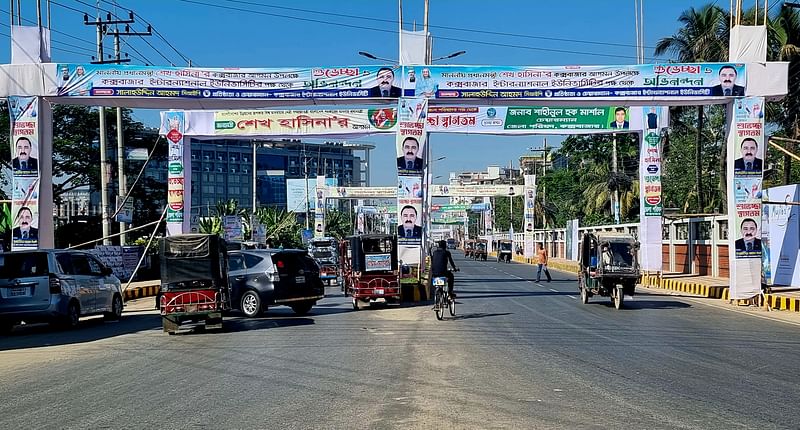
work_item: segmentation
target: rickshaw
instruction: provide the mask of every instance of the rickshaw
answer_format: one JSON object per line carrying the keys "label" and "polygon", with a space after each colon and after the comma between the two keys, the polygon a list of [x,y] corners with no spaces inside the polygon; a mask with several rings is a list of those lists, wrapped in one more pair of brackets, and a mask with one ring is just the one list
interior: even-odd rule
{"label": "rickshaw", "polygon": [[497,241],[497,262],[503,262],[510,263],[512,259],[513,247],[513,242],[508,239],[501,239]]}
{"label": "rickshaw", "polygon": [[584,234],[580,246],[580,262],[579,289],[582,303],[586,304],[593,295],[610,297],[615,308],[622,309],[624,295],[633,296],[635,292],[635,286],[640,278],[640,270],[637,257],[639,244],[632,235],[621,233],[603,233],[595,234],[589,233]]}
{"label": "rickshaw", "polygon": [[465,258],[471,258],[474,250],[475,242],[474,240],[469,239],[464,241],[464,248]]}
{"label": "rickshaw", "polygon": [[473,253],[473,259],[478,260],[487,261],[487,240],[476,240]]}
{"label": "rickshaw", "polygon": [[173,335],[183,322],[202,322],[205,329],[222,329],[222,312],[230,309],[230,297],[227,273],[227,251],[225,241],[216,234],[188,234],[164,237],[159,240],[159,249],[161,280],[161,291],[159,295],[160,311],[162,318],[163,331]]}
{"label": "rickshaw", "polygon": [[351,295],[353,310],[359,310],[362,305],[377,303],[400,303],[401,299],[400,274],[398,269],[397,252],[397,239],[396,235],[376,234],[365,234],[346,237],[340,244],[340,258],[343,278],[342,289],[346,297]]}
{"label": "rickshaw", "polygon": [[332,286],[338,284],[339,272],[339,253],[337,240],[332,237],[313,238],[309,243],[307,252],[313,257],[320,267],[320,277],[325,285]]}

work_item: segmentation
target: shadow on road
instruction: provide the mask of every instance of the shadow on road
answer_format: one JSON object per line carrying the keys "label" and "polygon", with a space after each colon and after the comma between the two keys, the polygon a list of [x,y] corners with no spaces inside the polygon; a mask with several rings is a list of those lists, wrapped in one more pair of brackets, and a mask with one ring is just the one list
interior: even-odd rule
{"label": "shadow on road", "polygon": [[78,328],[71,330],[66,330],[47,324],[36,324],[16,326],[10,336],[0,336],[0,351],[90,342],[138,332],[156,329],[161,329],[161,316],[155,313],[124,314],[121,320],[114,322],[104,322],[101,317],[90,318],[81,320]]}
{"label": "shadow on road", "polygon": [[473,319],[491,317],[503,316],[510,315],[514,314],[510,312],[505,312],[501,313],[479,313],[463,314],[465,315],[459,314],[449,319],[459,320],[464,319]]}
{"label": "shadow on road", "polygon": [[[692,307],[692,305],[684,302],[669,300],[650,300],[637,298],[633,299],[628,299],[627,296],[623,304],[622,310],[647,310],[670,309],[683,309]],[[595,304],[608,307],[613,309],[613,304],[610,298],[602,297],[592,297],[587,305]]]}
{"label": "shadow on road", "polygon": [[578,293],[561,291],[555,292],[546,290],[542,291],[507,291],[499,290],[479,291],[471,290],[467,292],[459,292],[456,290],[459,298],[475,299],[488,298],[517,297],[557,296],[564,296],[575,295]]}

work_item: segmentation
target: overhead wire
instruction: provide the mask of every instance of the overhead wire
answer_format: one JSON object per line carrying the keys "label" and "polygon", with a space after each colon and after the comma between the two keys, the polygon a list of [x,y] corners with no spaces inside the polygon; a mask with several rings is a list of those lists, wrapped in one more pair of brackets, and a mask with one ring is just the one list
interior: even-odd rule
{"label": "overhead wire", "polygon": [[[100,7],[96,5],[92,5],[81,0],[72,0],[85,6],[99,10],[110,14],[116,18],[121,19],[116,13],[110,10]],[[174,63],[165,55],[158,49],[150,43],[148,39],[141,35],[136,35],[140,38],[152,49],[162,57],[166,61],[170,64],[174,66]],[[53,4],[59,4],[52,0],[51,0]],[[130,44],[127,45],[130,46]]]}
{"label": "overhead wire", "polygon": [[[454,27],[439,25],[429,24],[429,28],[437,28],[446,30],[493,35],[534,39],[550,41],[578,43],[607,46],[630,47],[635,47],[638,45],[610,42],[602,42],[576,39],[572,39],[542,36],[474,29]],[[396,20],[345,14],[331,12],[264,4],[243,0],[220,0],[227,2],[285,10],[346,18],[383,22],[393,24],[399,24],[400,21]],[[646,45],[646,48],[655,48]]]}
{"label": "overhead wire", "polygon": [[[226,6],[201,2],[196,0],[177,0],[182,2],[204,6],[249,13],[283,18],[348,28],[396,34],[396,30],[393,30],[371,27],[342,23],[336,23],[322,20],[278,14],[267,12],[244,9],[231,6]],[[587,52],[517,45],[503,43],[471,40],[451,37],[437,36],[436,40],[446,40],[500,47],[523,49],[548,52],[566,53],[592,56],[611,57],[630,59],[635,57],[628,55],[623,55],[607,54],[595,52]]]}
{"label": "overhead wire", "polygon": [[[155,34],[174,51],[185,61],[190,64],[195,65],[195,62],[182,53],[164,36],[157,30],[155,26],[140,14],[135,11],[131,9],[135,17],[140,18],[145,24],[149,25],[153,32]],[[108,0],[100,0],[107,4],[113,4]]]}
{"label": "overhead wire", "polygon": [[[51,33],[55,33],[80,41],[93,47],[95,42],[88,41],[79,37],[72,35],[68,33],[51,28]],[[52,41],[55,43],[59,43],[77,48],[82,49],[90,50],[90,48],[83,47],[72,44],[66,42],[58,41]],[[1,8],[0,9],[0,13],[8,15],[10,12]],[[35,24],[35,21],[29,19],[23,18],[24,21],[30,23]],[[11,26],[5,25],[7,27]]]}

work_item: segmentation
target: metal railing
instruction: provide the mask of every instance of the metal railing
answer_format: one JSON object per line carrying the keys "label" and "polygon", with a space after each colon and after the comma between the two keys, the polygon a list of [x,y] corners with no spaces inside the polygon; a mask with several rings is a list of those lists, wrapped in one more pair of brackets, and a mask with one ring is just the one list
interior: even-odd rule
{"label": "metal railing", "polygon": [[[728,277],[728,228],[727,215],[679,218],[663,218],[662,231],[662,252],[663,258],[662,271],[667,272],[694,274],[718,277]],[[550,257],[559,258],[566,258],[566,228],[561,229],[539,230],[533,232],[534,243],[544,243]],[[586,227],[580,227],[578,233],[579,239],[585,233],[610,232],[628,233],[638,238],[639,223],[627,223]],[[508,233],[497,233],[497,234],[479,237],[488,241],[488,252],[497,251],[491,247],[493,240],[510,238]],[[513,240],[515,250],[524,243],[524,233],[514,233]]]}

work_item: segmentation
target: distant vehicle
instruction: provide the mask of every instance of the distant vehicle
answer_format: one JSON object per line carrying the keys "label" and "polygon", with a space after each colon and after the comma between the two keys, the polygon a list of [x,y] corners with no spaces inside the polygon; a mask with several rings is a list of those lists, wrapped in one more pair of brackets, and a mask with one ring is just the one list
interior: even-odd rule
{"label": "distant vehicle", "polygon": [[401,299],[400,276],[397,257],[397,239],[396,235],[376,234],[367,234],[347,237],[341,244],[343,284],[342,288],[345,295],[351,295],[353,310],[359,310],[362,304],[383,303],[399,303]]}
{"label": "distant vehicle", "polygon": [[308,251],[311,256],[320,265],[320,278],[325,285],[337,285],[339,281],[339,262],[338,241],[332,237],[313,238],[309,243]]}
{"label": "distant vehicle", "polygon": [[117,320],[121,318],[123,306],[121,285],[119,279],[95,257],[87,252],[67,250],[36,250],[32,251],[9,252],[0,254],[0,331],[8,333],[21,321],[59,323],[68,328],[78,327],[80,316],[103,314],[106,320]]}
{"label": "distant vehicle", "polygon": [[475,248],[475,240],[469,239],[468,239],[464,241],[464,249],[465,257],[467,258],[471,258],[473,254],[473,252]]}
{"label": "distant vehicle", "polygon": [[232,307],[241,311],[248,317],[255,317],[266,311],[268,306],[283,305],[291,307],[294,312],[300,315],[308,313],[316,302],[324,297],[324,288],[317,263],[303,250],[252,250],[232,251],[228,254],[229,268],[228,277],[231,291]]}
{"label": "distant vehicle", "polygon": [[475,242],[474,249],[471,255],[473,259],[478,260],[487,261],[487,241],[483,239],[480,239]]}
{"label": "distant vehicle", "polygon": [[585,233],[580,243],[580,260],[579,289],[582,303],[586,304],[593,295],[610,297],[615,308],[622,309],[624,295],[633,296],[635,292],[635,285],[639,282],[641,274],[637,256],[640,244],[631,234],[603,232],[597,234]]}
{"label": "distant vehicle", "polygon": [[497,262],[503,262],[510,263],[512,259],[512,252],[513,244],[511,240],[507,239],[500,239],[496,241],[496,246],[494,247],[497,251]]}
{"label": "distant vehicle", "polygon": [[161,277],[161,290],[159,299],[163,331],[173,335],[184,322],[202,322],[205,328],[222,328],[223,320],[223,312],[230,308],[230,296],[228,283],[227,254],[225,241],[216,234],[187,234],[164,237],[159,240],[159,250]]}
{"label": "distant vehicle", "polygon": [[457,247],[457,243],[455,239],[453,238],[448,238],[446,241],[446,245],[447,249],[456,249]]}

